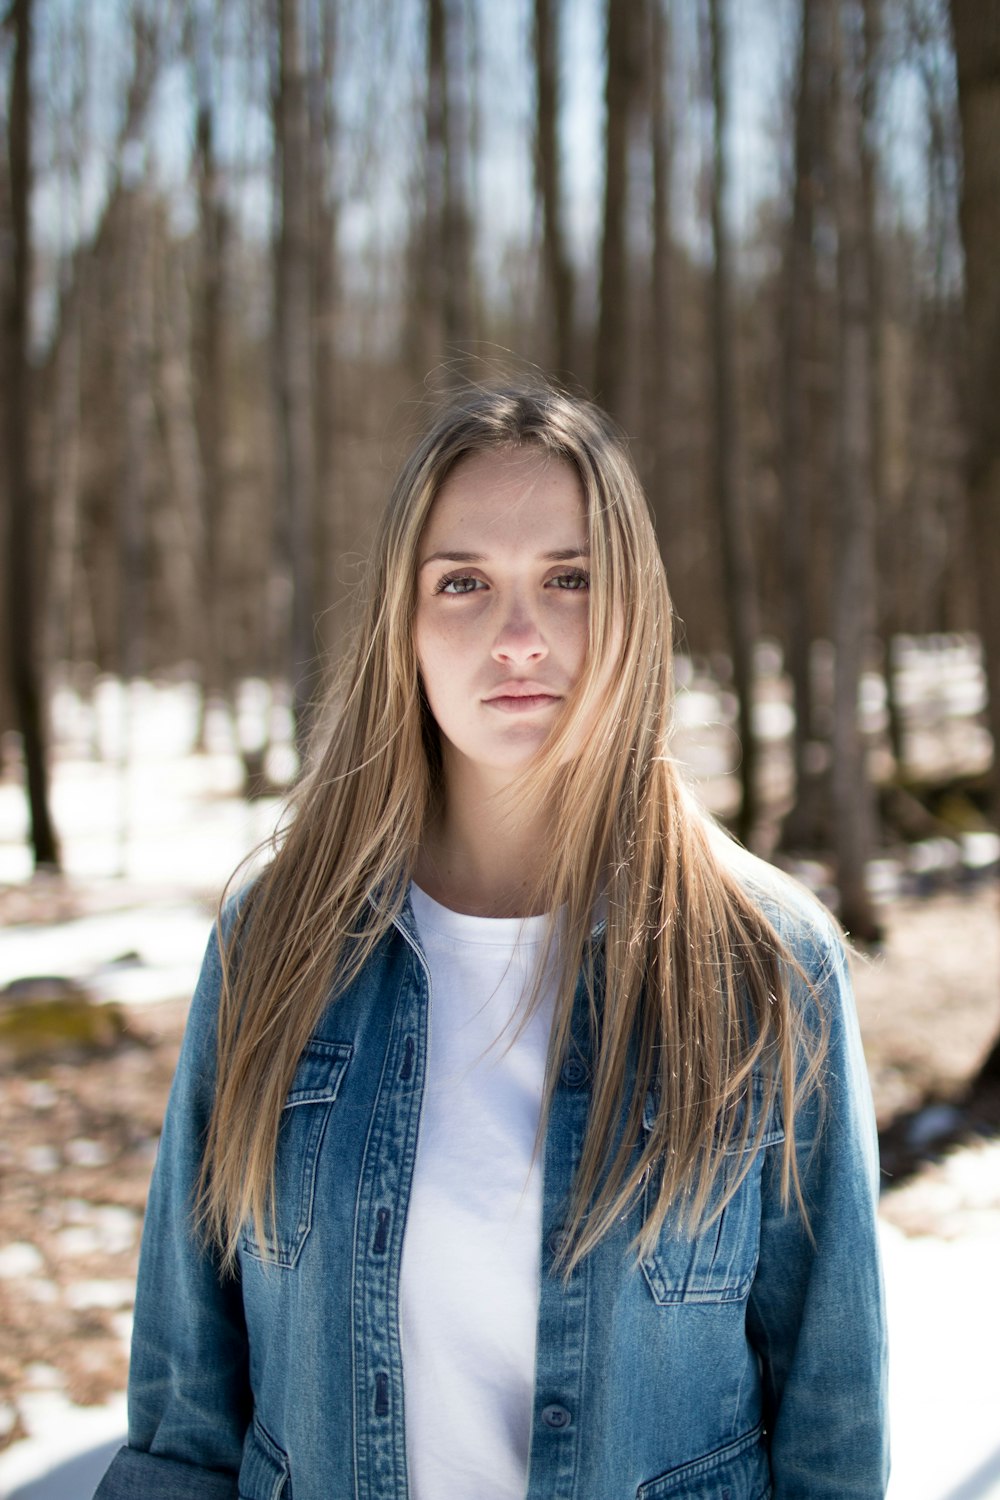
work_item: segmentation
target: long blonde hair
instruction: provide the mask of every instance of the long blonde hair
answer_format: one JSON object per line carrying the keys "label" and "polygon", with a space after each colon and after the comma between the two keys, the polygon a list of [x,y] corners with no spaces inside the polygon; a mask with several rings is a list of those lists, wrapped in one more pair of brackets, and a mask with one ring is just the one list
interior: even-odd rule
{"label": "long blonde hair", "polygon": [[[523,796],[550,798],[559,832],[538,898],[562,914],[558,980],[543,1123],[555,1075],[569,1045],[575,992],[581,968],[589,990],[591,1105],[562,1261],[568,1272],[630,1207],[654,1167],[659,1188],[639,1241],[648,1249],[671,1209],[693,1227],[719,1213],[748,1170],[779,1095],[785,1131],[782,1184],[785,1201],[799,1187],[795,1164],[795,1111],[820,1070],[823,1030],[791,999],[791,962],[773,925],[718,850],[712,828],[687,795],[667,740],[671,705],[672,613],[650,514],[623,437],[597,408],[540,382],[464,392],[441,409],[397,477],[370,561],[367,598],[310,767],[294,795],[294,814],[273,859],[245,893],[223,948],[216,1092],[203,1161],[200,1207],[203,1226],[232,1263],[243,1224],[253,1221],[261,1245],[274,1207],[274,1161],[280,1116],[297,1062],[325,1007],[356,978],[402,907],[418,848],[442,788],[438,735],[420,687],[412,630],[418,543],[436,495],[457,461],[473,453],[530,446],[573,465],[584,496],[591,554],[590,639],[587,662],[558,724],[523,778]],[[606,914],[601,957],[595,961],[594,912],[599,900]],[[742,1146],[741,1171],[722,1173],[724,1151]],[[745,1107],[755,1079],[763,1080],[759,1110]],[[658,1101],[651,1129],[643,1127],[649,1097]]]}

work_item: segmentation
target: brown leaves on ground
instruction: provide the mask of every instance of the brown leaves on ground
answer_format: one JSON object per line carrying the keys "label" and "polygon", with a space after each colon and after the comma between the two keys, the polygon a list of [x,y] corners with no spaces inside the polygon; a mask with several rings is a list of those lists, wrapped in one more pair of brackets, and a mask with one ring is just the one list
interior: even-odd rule
{"label": "brown leaves on ground", "polygon": [[123,1388],[127,1369],[127,1338],[143,1209],[166,1099],[179,1048],[187,1001],[132,1010],[124,1039],[114,1053],[30,1064],[30,1069],[0,1080],[0,1316],[5,1332],[0,1362],[0,1408],[6,1409],[0,1445],[20,1435],[18,1396],[33,1385],[58,1384],[78,1404],[97,1403]]}

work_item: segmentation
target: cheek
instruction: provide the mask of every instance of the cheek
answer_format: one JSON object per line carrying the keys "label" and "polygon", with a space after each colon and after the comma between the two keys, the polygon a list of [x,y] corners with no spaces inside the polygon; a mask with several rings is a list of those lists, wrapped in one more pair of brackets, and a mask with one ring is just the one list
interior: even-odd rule
{"label": "cheek", "polygon": [[449,681],[453,679],[458,662],[455,644],[450,638],[451,633],[443,629],[438,624],[417,618],[414,631],[414,645],[418,669],[425,695],[433,710],[435,705],[447,701]]}
{"label": "cheek", "polygon": [[586,608],[581,608],[573,612],[572,616],[564,618],[560,623],[561,627],[558,632],[558,644],[560,653],[566,665],[571,667],[575,677],[581,671],[589,652],[589,615]]}

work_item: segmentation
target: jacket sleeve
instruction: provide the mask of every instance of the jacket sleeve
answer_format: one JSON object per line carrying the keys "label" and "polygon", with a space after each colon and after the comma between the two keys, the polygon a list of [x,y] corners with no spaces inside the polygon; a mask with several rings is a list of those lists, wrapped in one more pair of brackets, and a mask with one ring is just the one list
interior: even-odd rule
{"label": "jacket sleeve", "polygon": [[765,1152],[759,1265],[748,1302],[747,1328],[761,1361],[775,1500],[882,1500],[888,1479],[885,1312],[876,1219],[879,1185],[877,1143],[870,1091],[843,946],[832,930],[818,938],[814,922],[807,942],[791,942],[812,987],[797,979],[792,996],[815,1016],[817,1004],[825,1014],[828,1045],[820,1090],[804,1104],[796,1119],[796,1157],[808,1218],[807,1225],[793,1196],[786,1211],[780,1200],[781,1146]]}
{"label": "jacket sleeve", "polygon": [[100,1500],[236,1500],[244,1436],[252,1415],[247,1342],[239,1277],[221,1276],[215,1255],[203,1243],[193,1222],[192,1209],[204,1137],[214,1093],[217,1007],[222,977],[217,930],[210,940],[191,1007],[150,1188],[142,1239],[130,1365],[128,1446],[119,1451],[94,1495]]}

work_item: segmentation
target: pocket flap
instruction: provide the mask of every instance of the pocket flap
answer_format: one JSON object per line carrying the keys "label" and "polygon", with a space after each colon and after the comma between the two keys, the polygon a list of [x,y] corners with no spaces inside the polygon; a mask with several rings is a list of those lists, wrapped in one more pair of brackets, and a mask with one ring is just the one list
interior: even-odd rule
{"label": "pocket flap", "polygon": [[347,1043],[328,1042],[315,1039],[309,1042],[299,1061],[286,1101],[285,1108],[306,1104],[331,1102],[335,1099],[353,1051],[352,1045]]}
{"label": "pocket flap", "polygon": [[[751,1129],[748,1144],[753,1145],[757,1122],[763,1110],[766,1091],[765,1078],[756,1072],[752,1077],[750,1089],[751,1117],[754,1123]],[[775,1099],[760,1142],[760,1147],[768,1147],[784,1140],[784,1129],[779,1100]],[[659,1091],[651,1088],[645,1096],[643,1115],[643,1125],[646,1132],[651,1132],[655,1125],[660,1106]],[[746,1108],[746,1094],[737,1107],[737,1123],[741,1128]],[[739,1149],[738,1145],[728,1145],[726,1151],[735,1151]]]}

